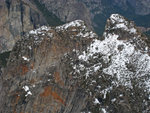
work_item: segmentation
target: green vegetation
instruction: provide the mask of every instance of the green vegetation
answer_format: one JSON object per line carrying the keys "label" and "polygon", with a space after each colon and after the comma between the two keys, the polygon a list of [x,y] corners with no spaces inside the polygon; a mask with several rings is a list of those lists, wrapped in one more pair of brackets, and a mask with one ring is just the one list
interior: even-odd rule
{"label": "green vegetation", "polygon": [[5,52],[0,54],[0,66],[5,67],[6,67],[7,63],[7,59],[9,58],[10,54],[11,51],[7,51],[9,52]]}
{"label": "green vegetation", "polygon": [[57,16],[50,12],[48,10],[45,6],[46,5],[41,4],[38,0],[33,0],[34,4],[35,3],[37,7],[42,13],[46,20],[50,26],[57,26],[63,24],[63,23]]}

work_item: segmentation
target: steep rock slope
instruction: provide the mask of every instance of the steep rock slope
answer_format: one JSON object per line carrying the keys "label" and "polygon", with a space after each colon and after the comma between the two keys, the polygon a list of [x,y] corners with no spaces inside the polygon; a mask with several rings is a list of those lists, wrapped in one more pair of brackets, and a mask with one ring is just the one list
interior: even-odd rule
{"label": "steep rock slope", "polygon": [[[44,112],[42,113],[55,112],[80,112],[85,102],[84,102],[87,97],[78,87],[75,79],[71,73],[69,73],[73,70],[69,66],[70,62],[66,62],[66,58],[62,59],[68,54],[72,54],[71,56],[76,57],[75,51],[84,50],[94,37],[97,38],[96,34],[88,30],[82,21],[78,20],[68,24],[54,28],[44,26],[36,30],[30,31],[28,35],[24,38],[16,43],[16,45],[13,49],[8,63],[8,68],[4,71],[5,75],[0,83],[2,83],[2,87],[1,91],[2,91],[0,99],[1,99],[0,106],[0,112],[6,113],[18,112],[16,113],[25,112],[32,112],[37,113]],[[81,105],[73,105],[72,102],[74,102],[77,101]],[[7,91],[10,93],[6,96]],[[14,84],[10,83],[13,82]]]}
{"label": "steep rock slope", "polygon": [[53,0],[37,0],[42,4],[44,4],[47,9],[58,17],[64,22],[75,21],[73,20],[79,19],[84,20],[89,28],[92,28],[92,25],[90,12],[87,8],[86,5],[81,2],[77,0],[57,0],[59,1]]}
{"label": "steep rock slope", "polygon": [[88,30],[83,21],[77,20],[67,24],[53,28],[44,26],[38,29],[30,31],[23,39],[17,42],[11,53],[7,67],[3,72],[0,84],[0,112],[5,113],[18,113],[22,112],[45,113],[108,113],[106,112],[115,113],[149,113],[150,95],[150,55],[149,57],[150,49],[146,37],[141,35],[141,34],[136,28],[133,22],[128,21],[123,17],[117,14],[113,14],[107,21],[107,24],[103,35],[103,39],[99,40],[98,36],[90,30]]}
{"label": "steep rock slope", "polygon": [[39,10],[36,7],[30,0],[1,0],[0,3],[0,53],[6,51],[11,50],[13,47],[15,43],[25,32],[38,27],[42,25],[46,25],[47,23],[46,21]]}
{"label": "steep rock slope", "polygon": [[123,15],[131,20],[135,21],[138,26],[149,27],[150,27],[150,21],[149,23],[150,17],[150,4],[149,0],[70,0],[56,0],[58,1],[52,0],[39,0],[41,4],[44,4],[48,10],[54,14],[56,14],[61,20],[65,22],[72,21],[76,19],[79,19],[84,20],[88,27],[93,28],[100,36],[103,33],[106,20],[112,13],[118,13]]}
{"label": "steep rock slope", "polygon": [[[76,0],[43,0],[1,0],[0,3],[0,52],[11,50],[16,41],[17,40],[26,32],[32,29],[34,29],[42,25],[46,25],[48,24],[53,26],[57,25],[61,25],[64,22],[69,22],[78,19],[84,20],[88,27],[88,28],[93,29],[100,35],[102,35],[104,28],[106,20],[109,16],[110,14],[115,13],[119,13],[129,18],[130,19],[135,21],[138,26],[142,26],[146,28],[150,27],[149,19],[150,19],[149,13],[150,11],[149,4],[149,0],[120,0],[122,1],[114,0],[80,0],[82,1]],[[149,32],[146,33],[149,34]]]}

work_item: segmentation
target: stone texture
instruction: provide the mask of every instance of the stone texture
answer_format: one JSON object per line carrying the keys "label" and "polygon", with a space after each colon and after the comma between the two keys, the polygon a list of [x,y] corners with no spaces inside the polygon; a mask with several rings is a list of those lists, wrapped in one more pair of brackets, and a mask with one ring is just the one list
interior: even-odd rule
{"label": "stone texture", "polygon": [[16,43],[11,53],[7,66],[3,72],[0,81],[0,112],[5,113],[44,113],[104,113],[108,112],[113,113],[149,113],[149,106],[150,100],[149,95],[150,87],[149,82],[150,64],[149,47],[146,37],[141,34],[136,28],[133,22],[127,20],[123,17],[117,14],[113,14],[107,21],[107,22],[103,36],[100,41],[98,36],[86,27],[83,21],[79,20],[57,27],[48,27],[44,26],[38,29],[31,31]]}
{"label": "stone texture", "polygon": [[92,24],[90,12],[85,5],[85,4],[82,3],[82,2],[75,0],[57,0],[59,1],[53,0],[39,0],[40,2],[46,6],[49,11],[53,13],[58,17],[64,22],[68,22],[73,21],[77,19],[84,20],[89,28],[92,28]]}
{"label": "stone texture", "polygon": [[[32,33],[35,31],[31,31],[29,35],[28,33],[24,38],[17,42],[11,53],[11,55],[8,64],[8,68],[3,72],[7,75],[2,77],[4,77],[2,82],[0,82],[2,87],[0,89],[2,92],[0,95],[0,112],[7,113],[18,113],[22,112],[45,113],[51,112],[53,113],[57,112],[62,113],[62,112],[67,113],[71,112],[74,113],[79,112],[85,107],[86,103],[87,95],[78,87],[77,80],[74,80],[73,75],[70,73],[72,68],[68,66],[69,62],[66,62],[65,58],[63,59],[64,56],[71,53],[76,50],[80,51],[86,48],[86,46],[90,44],[91,40],[90,35],[85,35],[85,38],[78,35],[83,34],[89,33],[95,36],[92,38],[97,38],[96,34],[93,33],[87,29],[82,21],[77,22],[78,27],[74,26],[68,27],[66,32],[66,26],[59,26],[55,28],[49,28],[44,30],[40,30],[37,34]],[[29,87],[29,90],[24,91],[23,87]],[[28,94],[30,89],[32,95]],[[7,91],[10,93],[6,95]],[[72,104],[76,102],[79,104]],[[7,86],[3,85],[7,83]],[[76,57],[75,53],[73,56]]]}
{"label": "stone texture", "polygon": [[38,27],[44,24],[48,24],[47,23],[43,17],[41,13],[36,7],[30,0],[1,0],[0,3],[0,39],[0,52],[2,52],[7,51],[12,49],[16,41],[22,37],[25,32]]}
{"label": "stone texture", "polygon": [[[61,21],[65,22],[69,22],[78,19],[85,21],[86,25],[92,30],[94,29],[100,35],[102,35],[103,30],[106,17],[104,16],[108,16],[107,12],[112,12],[108,10],[112,10],[117,6],[123,10],[124,11],[126,11],[129,7],[127,3],[128,2],[132,7],[137,15],[146,15],[150,14],[149,1],[149,0],[120,0],[116,0],[106,1],[108,2],[106,5],[104,0],[80,0],[82,1],[76,0],[46,0],[39,0],[40,4],[38,5],[44,5],[50,13],[55,14]],[[43,14],[36,7],[36,3],[32,0],[1,0],[0,3],[0,53],[6,51],[11,50],[17,40],[21,38],[24,33],[30,30],[41,26],[42,25],[47,25],[47,19],[43,17]],[[113,3],[111,9],[107,8],[109,3]]]}
{"label": "stone texture", "polygon": [[125,16],[128,16],[128,18],[134,21],[140,26],[146,27],[150,27],[148,22],[148,26],[146,22],[143,21],[145,21],[145,17],[143,16],[147,15],[146,19],[147,18],[149,19],[148,15],[150,14],[149,1],[149,0],[106,0],[63,0],[56,0],[58,1],[52,0],[39,0],[41,4],[44,4],[47,9],[54,14],[56,14],[63,22],[67,22],[79,19],[83,20],[92,31],[94,29],[97,34],[100,35],[103,33],[106,20],[112,13],[119,13]]}

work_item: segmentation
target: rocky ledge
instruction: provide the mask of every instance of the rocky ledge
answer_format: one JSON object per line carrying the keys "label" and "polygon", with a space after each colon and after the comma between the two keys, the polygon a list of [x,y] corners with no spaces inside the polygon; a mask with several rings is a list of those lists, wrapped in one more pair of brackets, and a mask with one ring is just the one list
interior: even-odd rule
{"label": "rocky ledge", "polygon": [[100,38],[94,33],[87,28],[83,21],[79,20],[57,27],[48,27],[44,26],[38,29],[30,31],[20,40],[16,44],[11,53],[9,60],[0,80],[0,112],[5,113],[79,113],[144,113],[148,113],[150,109],[149,107],[150,103],[150,59],[149,52],[150,52],[146,37],[139,32],[133,22],[129,21],[120,15],[114,14],[107,20],[107,24],[102,38]]}

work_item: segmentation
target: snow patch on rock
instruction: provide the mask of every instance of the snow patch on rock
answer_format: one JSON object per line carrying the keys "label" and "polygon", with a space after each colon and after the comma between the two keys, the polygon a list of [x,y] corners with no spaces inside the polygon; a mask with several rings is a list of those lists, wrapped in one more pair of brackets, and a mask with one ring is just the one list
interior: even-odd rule
{"label": "snow patch on rock", "polygon": [[[94,58],[95,54],[101,54],[103,55],[103,59],[106,63],[110,62],[110,65],[107,67],[103,69],[103,71],[104,73],[114,77],[118,79],[114,82],[113,83],[118,86],[119,85],[128,86],[126,87],[132,88],[133,83],[130,81],[133,79],[138,79],[140,83],[138,84],[143,84],[143,87],[144,85],[147,90],[147,87],[150,91],[150,87],[149,78],[148,80],[146,76],[149,75],[150,71],[150,57],[148,54],[144,53],[139,50],[136,50],[136,49],[135,45],[130,43],[130,41],[120,40],[117,39],[119,36],[115,34],[111,34],[109,33],[105,38],[103,41],[97,40],[99,39],[94,39],[92,44],[88,47],[86,53],[85,51],[80,55],[78,56],[79,60],[81,60],[87,62],[90,58]],[[88,70],[91,68],[88,68],[87,67],[87,72],[91,72],[89,71]]]}
{"label": "snow patch on rock", "polygon": [[23,86],[24,91],[25,89],[26,95],[25,94],[26,98],[28,95],[32,95],[31,91],[30,91],[28,86]]}
{"label": "snow patch on rock", "polygon": [[42,34],[46,32],[44,31],[48,31],[52,28],[51,27],[43,26],[39,28],[34,30],[29,31],[29,34],[34,35]]}
{"label": "snow patch on rock", "polygon": [[115,25],[115,26],[110,29],[121,29],[130,33],[135,34],[137,33],[137,31],[134,27],[133,23],[132,23],[128,21],[122,16],[118,14],[112,14],[110,17],[110,19],[111,23]]}
{"label": "snow patch on rock", "polygon": [[[68,29],[70,27],[78,27],[82,26],[83,23],[85,23],[81,20],[77,20],[73,21],[69,23],[59,26],[58,26],[55,28],[61,30]],[[83,26],[83,27],[84,27],[85,26]]]}
{"label": "snow patch on rock", "polygon": [[96,98],[95,99],[93,103],[96,104],[100,104],[99,100]]}
{"label": "snow patch on rock", "polygon": [[28,57],[22,56],[22,58],[26,61],[30,61],[30,59],[26,58]]}

